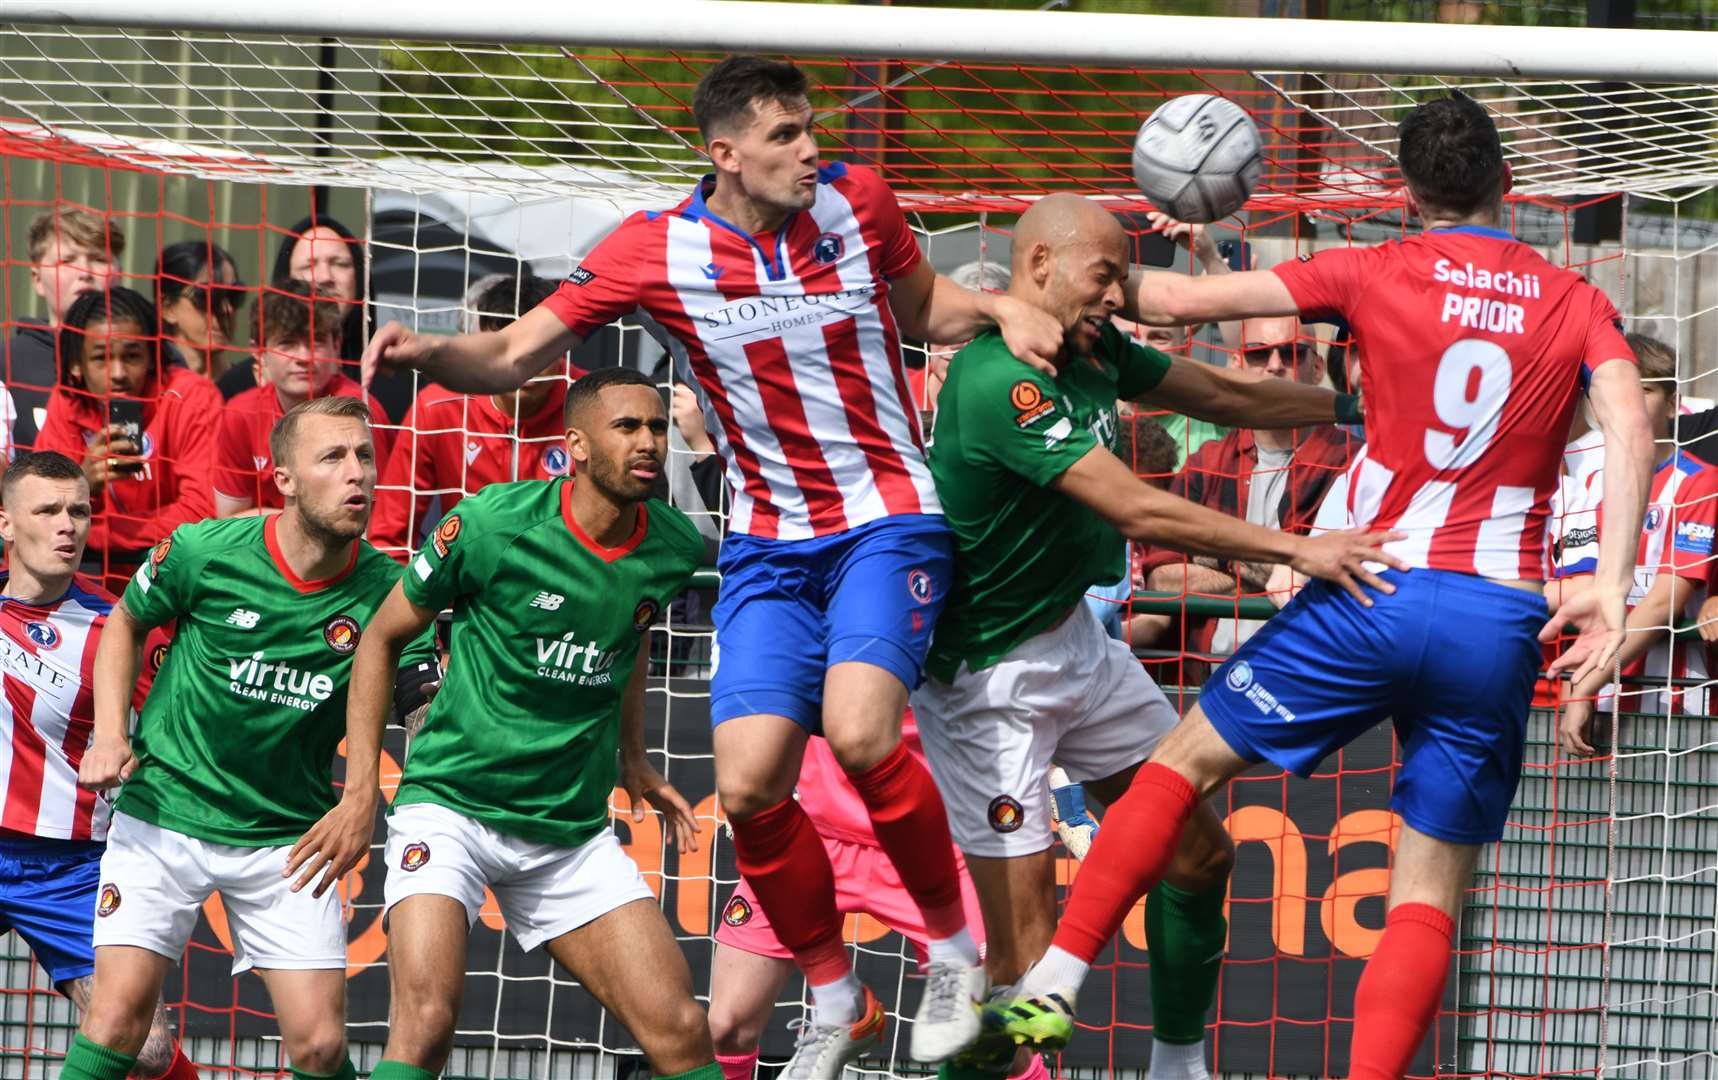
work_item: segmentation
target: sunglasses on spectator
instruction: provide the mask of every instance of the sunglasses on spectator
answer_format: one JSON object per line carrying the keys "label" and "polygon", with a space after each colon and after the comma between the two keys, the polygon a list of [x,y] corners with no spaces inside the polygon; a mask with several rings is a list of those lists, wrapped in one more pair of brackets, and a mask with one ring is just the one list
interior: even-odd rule
{"label": "sunglasses on spectator", "polygon": [[169,288],[174,298],[188,298],[197,309],[205,311],[220,310],[233,311],[243,305],[248,294],[242,282],[224,283],[175,283]]}
{"label": "sunglasses on spectator", "polygon": [[1310,364],[1318,357],[1315,348],[1308,344],[1296,344],[1291,347],[1282,345],[1267,345],[1245,348],[1240,351],[1246,366],[1254,368],[1263,368],[1269,365],[1273,353],[1289,352],[1289,356],[1285,357],[1285,366]]}

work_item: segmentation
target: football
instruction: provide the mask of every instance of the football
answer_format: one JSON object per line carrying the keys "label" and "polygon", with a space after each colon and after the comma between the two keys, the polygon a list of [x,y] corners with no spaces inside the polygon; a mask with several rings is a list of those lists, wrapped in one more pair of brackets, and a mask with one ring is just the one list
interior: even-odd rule
{"label": "football", "polygon": [[1188,95],[1172,99],[1155,110],[1142,125],[1134,142],[1132,162],[1135,183],[1147,199],[1163,212],[1186,223],[1208,223],[1228,216],[1241,209],[1261,177],[1263,165],[1260,135],[1247,113],[1232,101],[1216,95]]}

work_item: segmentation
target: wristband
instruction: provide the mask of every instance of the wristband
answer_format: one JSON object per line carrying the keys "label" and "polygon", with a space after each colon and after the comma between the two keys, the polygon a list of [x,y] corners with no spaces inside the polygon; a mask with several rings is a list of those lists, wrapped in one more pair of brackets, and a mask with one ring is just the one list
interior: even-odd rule
{"label": "wristband", "polygon": [[1360,396],[1355,394],[1340,393],[1336,395],[1334,413],[1336,423],[1346,424],[1363,424],[1365,420]]}

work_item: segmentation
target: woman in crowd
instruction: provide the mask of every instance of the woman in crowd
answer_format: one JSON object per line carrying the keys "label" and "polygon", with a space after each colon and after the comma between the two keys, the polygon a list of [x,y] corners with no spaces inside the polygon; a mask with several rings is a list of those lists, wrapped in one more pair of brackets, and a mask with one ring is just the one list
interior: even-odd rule
{"label": "woman in crowd", "polygon": [[167,245],[160,250],[154,273],[156,304],[161,320],[162,335],[190,369],[209,378],[218,378],[227,370],[228,362],[224,354],[233,341],[237,312],[243,301],[245,291],[233,258],[225,249],[203,240],[186,240]]}

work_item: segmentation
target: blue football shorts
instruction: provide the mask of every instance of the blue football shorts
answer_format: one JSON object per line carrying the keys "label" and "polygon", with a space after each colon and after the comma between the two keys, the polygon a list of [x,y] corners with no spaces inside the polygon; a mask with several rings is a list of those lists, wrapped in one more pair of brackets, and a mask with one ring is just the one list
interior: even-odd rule
{"label": "blue football shorts", "polygon": [[767,714],[788,717],[813,734],[820,732],[823,684],[828,667],[851,660],[869,663],[893,673],[909,691],[918,687],[935,622],[953,580],[953,535],[939,515],[897,515],[828,537],[789,542],[733,534],[724,539],[718,565],[722,575],[720,597],[713,611],[717,656],[711,687],[711,724],[746,715]]}
{"label": "blue football shorts", "polygon": [[93,973],[94,957],[92,937],[101,860],[105,845],[98,842],[7,836],[0,838],[0,931],[13,930],[24,940],[56,986]]}
{"label": "blue football shorts", "polygon": [[1526,721],[1541,655],[1537,634],[1549,616],[1544,597],[1463,573],[1416,569],[1380,575],[1397,587],[1392,595],[1373,593],[1374,607],[1366,608],[1337,585],[1315,580],[1214,673],[1201,692],[1200,707],[1236,753],[1250,761],[1269,761],[1298,776],[1308,776],[1321,760],[1385,718],[1394,720],[1402,757],[1392,804],[1408,825],[1429,836],[1464,845],[1500,839],[1522,768]]}

